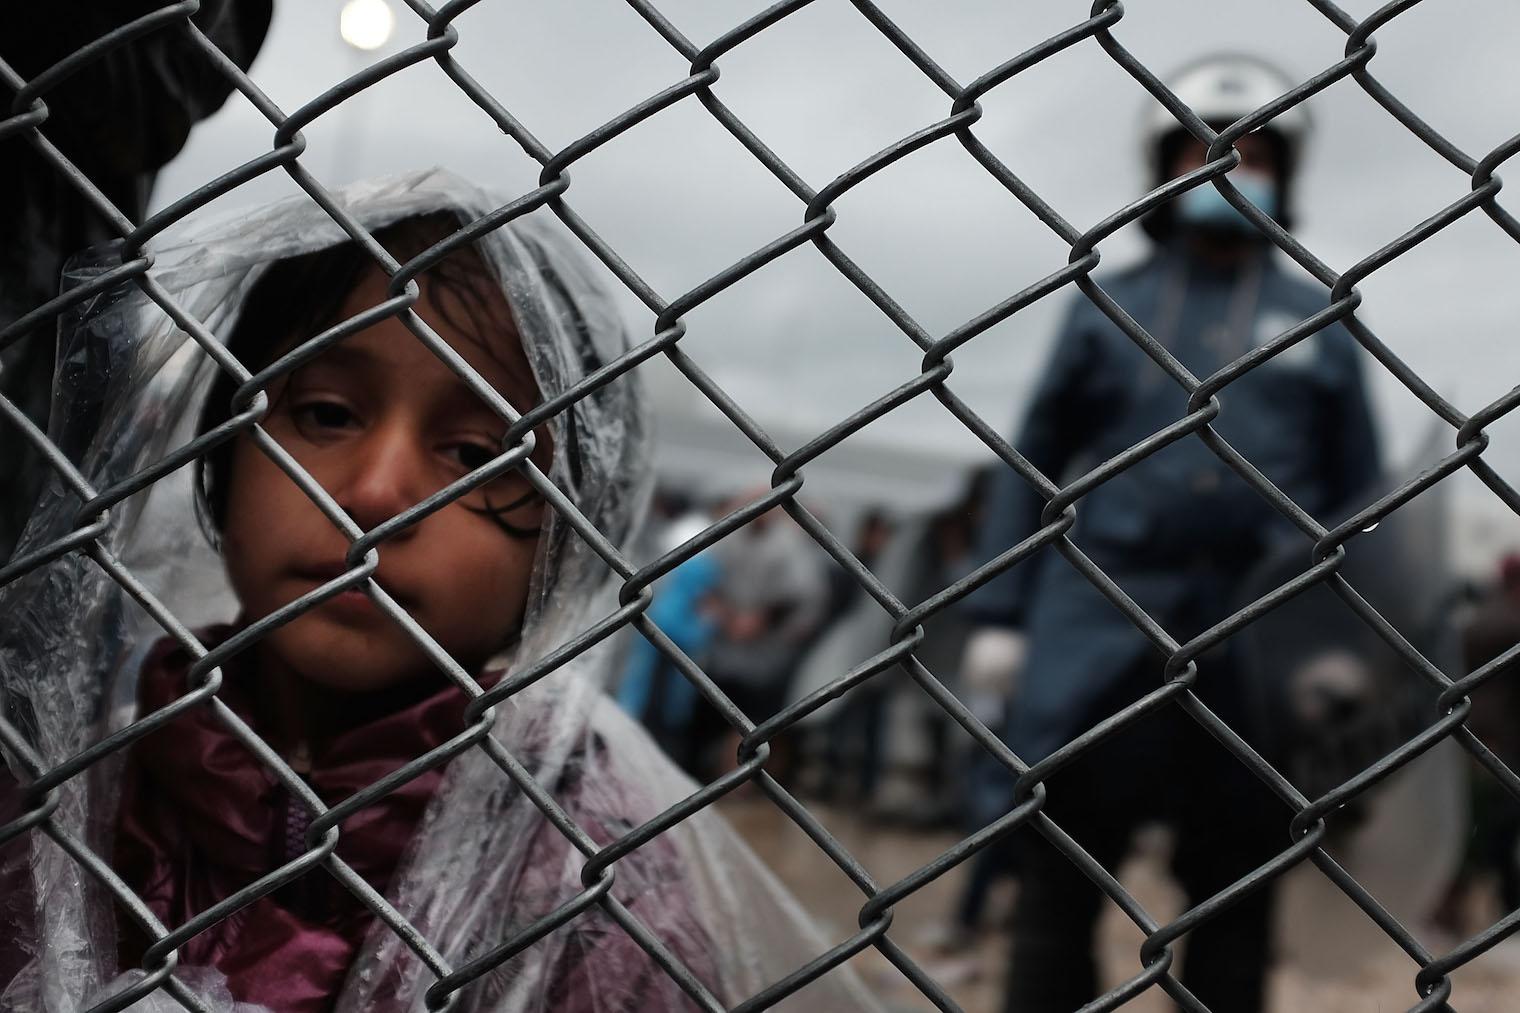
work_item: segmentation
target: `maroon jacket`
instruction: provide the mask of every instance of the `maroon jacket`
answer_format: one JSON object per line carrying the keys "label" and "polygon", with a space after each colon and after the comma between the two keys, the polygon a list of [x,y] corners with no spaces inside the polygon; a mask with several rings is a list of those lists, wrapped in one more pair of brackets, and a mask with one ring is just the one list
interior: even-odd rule
{"label": "maroon jacket", "polygon": [[[205,706],[186,711],[131,747],[121,785],[113,867],[166,926],[176,926],[304,852],[309,814]],[[216,966],[234,997],[284,1013],[315,1013],[331,1009],[375,917],[324,869],[317,867],[191,938],[179,950],[181,966]],[[364,700],[365,712],[314,752],[305,780],[325,803],[332,806],[463,730],[467,696],[452,686],[432,692],[414,687]],[[675,1010],[696,1008],[635,942],[598,912],[590,914],[602,924],[570,941],[544,985],[556,1011]],[[435,767],[344,821],[335,853],[383,894],[442,775]],[[630,908],[701,980],[716,988],[713,956],[680,884],[679,861],[658,839],[624,860],[667,866],[632,877],[665,885],[629,900]],[[170,640],[153,649],[139,683],[140,714],[155,712],[183,694],[190,658]],[[545,822],[527,852],[526,885],[541,894],[555,891],[571,845]],[[587,833],[604,843],[651,813],[607,813],[577,805],[578,777],[550,787]],[[218,698],[259,732],[253,674],[229,665]],[[119,917],[122,969],[136,968],[149,941],[128,918]],[[15,787],[0,791],[0,810],[14,809]],[[608,785],[597,784],[594,796],[607,799]]]}

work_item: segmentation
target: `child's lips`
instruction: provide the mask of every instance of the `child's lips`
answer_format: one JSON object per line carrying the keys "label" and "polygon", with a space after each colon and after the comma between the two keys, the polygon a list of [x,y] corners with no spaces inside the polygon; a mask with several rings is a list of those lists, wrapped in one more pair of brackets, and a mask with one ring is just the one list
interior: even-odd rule
{"label": "child's lips", "polygon": [[[327,602],[351,609],[358,609],[379,612],[378,607],[363,588],[363,584],[357,584],[331,597]],[[349,572],[348,568],[341,563],[309,567],[296,572],[298,578],[314,587],[323,585]],[[382,578],[376,576],[375,581],[395,602],[410,613],[416,604],[411,596],[399,591]]]}
{"label": "child's lips", "polygon": [[359,589],[350,589],[341,592],[325,602],[322,607],[358,617],[369,618],[381,615],[380,609],[368,595]]}

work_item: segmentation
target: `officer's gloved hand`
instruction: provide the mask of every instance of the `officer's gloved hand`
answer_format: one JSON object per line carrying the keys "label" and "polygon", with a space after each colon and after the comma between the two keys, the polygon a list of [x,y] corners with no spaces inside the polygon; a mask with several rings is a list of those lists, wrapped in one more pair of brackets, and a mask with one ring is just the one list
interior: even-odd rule
{"label": "officer's gloved hand", "polygon": [[1020,629],[990,626],[976,629],[969,635],[962,655],[959,675],[961,698],[973,715],[990,727],[999,727],[1018,686],[1027,653],[1027,637]]}

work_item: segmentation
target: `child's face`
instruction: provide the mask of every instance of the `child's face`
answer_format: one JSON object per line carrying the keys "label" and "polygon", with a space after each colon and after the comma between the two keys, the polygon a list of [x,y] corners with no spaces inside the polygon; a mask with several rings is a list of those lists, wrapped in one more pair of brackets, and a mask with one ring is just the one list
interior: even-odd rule
{"label": "child's face", "polygon": [[[506,425],[394,317],[353,335],[271,386],[266,429],[364,530],[370,530],[499,454]],[[473,673],[512,637],[523,615],[543,504],[515,471],[432,513],[379,545],[378,583],[455,659]],[[348,542],[298,487],[245,436],[232,447],[222,539],[229,574],[247,620],[256,620],[341,573]],[[307,679],[341,691],[378,689],[433,670],[419,648],[360,591],[349,591],[279,628],[259,645],[265,656]],[[537,400],[533,379],[499,288],[487,282],[490,313],[464,313],[455,292],[422,279],[417,313],[491,385],[522,411]],[[384,300],[386,278],[376,270],[369,272],[344,303],[341,319]],[[497,518],[529,534],[510,534]],[[545,460],[546,433],[534,458]],[[480,511],[516,504],[495,516]]]}

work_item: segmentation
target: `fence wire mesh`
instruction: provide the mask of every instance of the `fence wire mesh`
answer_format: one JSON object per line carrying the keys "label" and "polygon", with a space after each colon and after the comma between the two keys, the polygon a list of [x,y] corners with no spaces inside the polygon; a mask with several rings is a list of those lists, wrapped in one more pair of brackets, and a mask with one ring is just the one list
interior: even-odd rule
{"label": "fence wire mesh", "polygon": [[[1520,779],[1469,730],[1470,695],[1520,655],[1520,645],[1472,672],[1445,672],[1428,660],[1339,574],[1350,542],[1460,468],[1472,472],[1513,511],[1520,512],[1520,494],[1484,461],[1488,427],[1520,405],[1517,389],[1468,416],[1442,397],[1357,317],[1360,281],[1475,211],[1520,243],[1520,224],[1497,203],[1499,165],[1520,149],[1520,136],[1476,157],[1461,150],[1391,93],[1374,75],[1375,33],[1419,3],[1395,0],[1360,21],[1327,0],[1305,1],[1345,38],[1344,57],[1223,130],[1212,129],[1123,45],[1124,4],[1097,0],[1086,18],[966,83],[956,79],[871,0],[853,0],[853,8],[902,55],[903,72],[922,74],[946,96],[947,113],[816,188],[785,163],[722,99],[718,85],[722,58],[809,5],[810,0],[783,0],[704,45],[689,39],[648,0],[628,0],[649,28],[691,65],[688,75],[556,151],[511,112],[511,97],[490,94],[452,54],[461,34],[454,22],[476,3],[406,1],[413,44],[374,63],[291,112],[280,108],[197,25],[198,0],[179,0],[126,21],[28,80],[0,61],[0,77],[13,95],[0,127],[0,150],[32,149],[119,237],[119,266],[22,314],[0,330],[0,350],[44,328],[72,308],[129,278],[212,356],[240,388],[234,430],[256,432],[273,372],[256,377],[156,282],[150,242],[167,228],[258,176],[284,172],[399,282],[416,277],[429,262],[537,208],[548,208],[657,318],[653,335],[558,397],[521,416],[507,409],[506,453],[487,468],[518,468],[621,578],[620,609],[557,652],[489,691],[474,690],[467,747],[487,750],[511,773],[513,743],[495,740],[482,713],[624,626],[655,643],[742,736],[738,768],[604,848],[552,806],[543,785],[522,785],[586,859],[585,893],[472,963],[453,967],[333,854],[340,820],[448,758],[436,750],[335,808],[314,807],[306,854],[182,925],[161,926],[96,853],[54,819],[58,790],[163,722],[158,713],[52,766],[8,717],[0,717],[0,740],[25,785],[25,813],[0,829],[0,843],[29,833],[52,837],[153,936],[139,983],[95,1008],[117,1010],[158,989],[194,1009],[199,1001],[176,976],[176,947],[266,892],[298,876],[332,873],[436,974],[430,1008],[444,1008],[485,973],[592,906],[615,907],[601,885],[622,859],[747,781],[756,785],[860,889],[859,931],[735,1007],[766,1009],[873,946],[939,1009],[958,1009],[955,999],[888,934],[896,905],[1022,825],[1034,828],[1102,890],[1145,935],[1136,974],[1085,1008],[1113,1010],[1149,989],[1161,989],[1187,1009],[1204,1009],[1173,974],[1174,945],[1238,900],[1301,863],[1313,863],[1410,958],[1413,1010],[1447,1009],[1452,973],[1520,928],[1514,911],[1444,953],[1431,952],[1332,857],[1323,844],[1335,811],[1444,740],[1454,740],[1518,799]],[[1046,812],[1046,779],[1125,729],[1169,707],[1184,711],[1295,812],[1275,858],[1163,925]],[[1147,696],[1030,766],[915,657],[922,624],[1046,546],[1052,546],[1166,655],[1166,680]],[[771,775],[769,744],[821,705],[897,666],[1018,782],[1014,808],[895,883],[876,883],[813,813]],[[654,581],[776,506],[785,510],[891,617],[895,626],[880,652],[819,691],[756,725],[645,614]],[[926,395],[935,399],[1047,501],[1039,531],[924,601],[901,601],[798,499],[808,464],[872,422]],[[1432,688],[1436,706],[1419,732],[1319,798],[1307,798],[1194,694],[1204,653],[1315,585],[1331,589]],[[529,461],[534,427],[656,355],[666,359],[773,463],[770,491],[646,566],[635,566]],[[1137,606],[1069,537],[1085,495],[1148,456],[1181,438],[1199,439],[1306,537],[1302,572],[1196,637],[1181,642]],[[366,88],[426,61],[434,63],[487,118],[543,167],[538,186],[409,263],[395,263],[303,165],[303,128]],[[813,246],[923,354],[921,371],[788,454],[682,347],[688,313],[805,243]],[[1436,464],[1329,529],[1284,495],[1211,428],[1232,383],[1336,321],[1452,431],[1455,448]],[[952,391],[953,352],[1019,311],[1071,288],[1077,289],[1145,352],[1187,396],[1186,412],[1173,423],[1065,485],[1040,471]],[[570,172],[577,162],[676,104],[695,101],[797,198],[801,224],[672,298],[654,290],[575,209]],[[829,236],[840,197],[922,148],[956,144],[1070,249],[1067,264],[941,335],[924,328]],[[1211,376],[1195,377],[1093,280],[1104,239],[1187,190],[1211,186],[1330,293],[1327,306]],[[49,93],[91,64],[157,33],[179,33],[274,129],[273,147],[144,219],[133,222],[54,141]],[[1243,196],[1225,175],[1240,162],[1234,142],[1347,78],[1470,183],[1470,191],[1340,273]],[[1208,163],[1123,205],[1088,230],[1073,225],[977,138],[981,98],[1072,47],[1099,47],[1143,91],[1158,99],[1185,130],[1208,146]],[[289,604],[209,653],[100,541],[123,502],[211,448],[208,436],[108,488],[94,488],[16,403],[0,396],[0,412],[78,497],[77,527],[65,537],[20,553],[0,567],[1,587],[72,553],[92,560],[197,656],[187,706],[217,707],[218,665],[309,605]],[[610,912],[704,1010],[722,1003],[628,911]],[[365,582],[386,539],[429,509],[422,503],[375,529],[350,529],[349,584]],[[298,777],[272,749],[232,727],[289,784]],[[324,496],[316,481],[287,457],[275,462],[316,501]],[[349,320],[330,340],[358,330],[364,321]],[[382,606],[414,636],[394,602]],[[415,287],[393,309],[399,315],[415,298]],[[435,353],[437,338],[413,329]]]}

